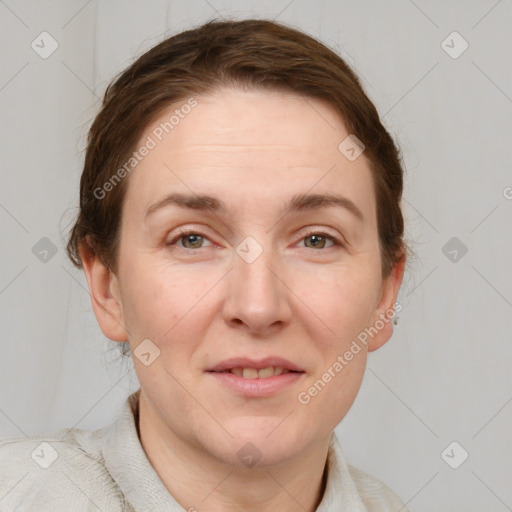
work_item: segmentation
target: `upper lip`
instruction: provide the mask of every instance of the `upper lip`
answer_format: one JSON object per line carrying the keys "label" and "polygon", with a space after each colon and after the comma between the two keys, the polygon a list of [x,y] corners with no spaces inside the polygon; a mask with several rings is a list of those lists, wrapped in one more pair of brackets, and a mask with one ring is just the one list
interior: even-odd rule
{"label": "upper lip", "polygon": [[269,367],[280,367],[289,371],[304,372],[304,370],[290,361],[280,357],[271,357],[273,356],[260,359],[253,359],[242,357],[231,358],[221,362],[207,369],[206,371],[213,372],[220,372],[233,369],[234,368],[253,368],[259,370]]}

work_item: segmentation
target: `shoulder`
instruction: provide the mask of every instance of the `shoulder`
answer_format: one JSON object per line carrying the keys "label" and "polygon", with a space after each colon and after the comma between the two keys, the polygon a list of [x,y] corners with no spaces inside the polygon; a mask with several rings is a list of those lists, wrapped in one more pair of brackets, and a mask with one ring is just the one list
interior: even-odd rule
{"label": "shoulder", "polygon": [[351,476],[358,490],[360,497],[367,508],[369,512],[395,512],[400,510],[400,512],[408,512],[408,511],[401,499],[389,488],[381,481],[367,473],[349,464],[347,464]]}
{"label": "shoulder", "polygon": [[101,445],[104,429],[90,432],[79,429],[61,429],[56,431],[23,438],[10,438],[0,439],[0,494],[2,505],[7,510],[27,511],[32,510],[49,511],[72,510],[78,512],[98,509],[120,512],[128,509],[124,507],[122,494],[105,467],[101,449]]}

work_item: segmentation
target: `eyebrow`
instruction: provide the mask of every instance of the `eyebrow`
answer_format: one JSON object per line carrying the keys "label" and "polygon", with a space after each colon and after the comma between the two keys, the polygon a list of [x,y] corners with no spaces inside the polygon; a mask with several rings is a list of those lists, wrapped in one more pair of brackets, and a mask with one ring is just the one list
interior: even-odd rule
{"label": "eyebrow", "polygon": [[[285,209],[291,213],[313,210],[329,207],[342,207],[350,212],[361,221],[365,221],[363,214],[353,201],[343,196],[332,194],[296,194],[291,199]],[[171,193],[147,208],[144,217],[146,218],[158,210],[169,207],[173,205],[190,209],[223,213],[227,212],[228,209],[225,203],[217,198],[207,195],[191,195],[179,193]]]}

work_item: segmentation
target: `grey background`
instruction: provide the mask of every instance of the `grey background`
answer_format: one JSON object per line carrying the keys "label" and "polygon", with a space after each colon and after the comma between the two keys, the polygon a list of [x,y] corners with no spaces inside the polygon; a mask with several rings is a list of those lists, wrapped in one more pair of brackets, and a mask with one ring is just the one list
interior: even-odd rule
{"label": "grey background", "polygon": [[[365,87],[403,151],[407,171],[404,203],[408,238],[414,251],[400,296],[404,308],[392,340],[370,357],[362,388],[350,412],[337,429],[347,460],[385,482],[415,511],[512,511],[512,372],[511,323],[512,314],[512,187],[510,130],[512,123],[511,61],[511,1],[367,1],[205,1],[11,1],[0,1],[0,32],[3,60],[0,70],[1,146],[0,220],[2,240],[2,264],[0,268],[0,437],[32,435],[66,426],[93,430],[112,422],[127,394],[139,387],[130,362],[120,363],[116,346],[102,335],[92,311],[85,276],[69,264],[64,253],[65,237],[76,212],[79,179],[87,129],[99,107],[99,99],[114,76],[162,38],[220,15],[234,18],[267,17],[299,27],[337,50],[358,72]],[[447,464],[440,453],[455,440],[470,456],[457,470]],[[45,30],[59,43],[55,52],[44,60],[30,45]],[[41,244],[54,243],[56,252],[41,262]],[[464,42],[449,35],[456,30],[470,47],[455,59]],[[448,452],[452,465],[460,461],[461,447]]]}

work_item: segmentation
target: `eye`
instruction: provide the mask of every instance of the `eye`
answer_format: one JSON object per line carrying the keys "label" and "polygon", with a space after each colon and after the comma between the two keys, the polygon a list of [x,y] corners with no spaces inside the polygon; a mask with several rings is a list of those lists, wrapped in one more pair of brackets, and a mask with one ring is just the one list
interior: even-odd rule
{"label": "eye", "polygon": [[[184,249],[198,249],[205,248],[204,242],[209,240],[209,239],[197,231],[188,229],[190,230],[184,230],[176,234],[174,238],[165,245],[170,246],[175,246],[179,240],[183,242],[177,247]],[[301,240],[310,241],[309,245],[306,241],[305,247],[316,249],[324,249],[336,246],[342,247],[345,245],[336,237],[323,232],[315,231],[311,231],[304,236]],[[325,245],[330,242],[331,245]]]}
{"label": "eye", "polygon": [[[335,237],[322,232],[313,231],[313,232],[308,233],[300,240],[311,240],[311,245],[304,244],[308,248],[323,249],[335,246],[343,246],[343,243],[339,239]],[[331,246],[326,247],[326,242],[331,241]]]}
{"label": "eye", "polygon": [[170,241],[165,245],[170,246],[175,245],[177,241],[183,240],[182,245],[177,247],[187,249],[199,249],[205,247],[202,243],[209,239],[205,237],[201,234],[196,231],[192,230],[186,230],[180,232]]}

